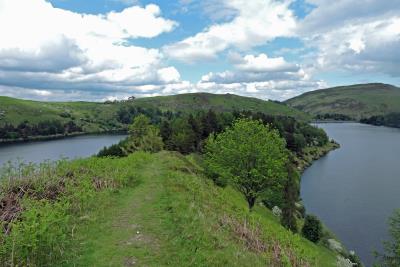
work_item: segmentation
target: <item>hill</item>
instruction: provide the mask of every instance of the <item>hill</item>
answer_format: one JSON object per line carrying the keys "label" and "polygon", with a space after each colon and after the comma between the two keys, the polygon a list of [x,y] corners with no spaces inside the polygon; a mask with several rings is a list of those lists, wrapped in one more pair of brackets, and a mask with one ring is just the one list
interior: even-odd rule
{"label": "hill", "polygon": [[348,117],[348,119],[358,120],[387,114],[400,112],[400,88],[391,85],[378,83],[362,84],[347,86],[336,87],[308,92],[288,100],[285,103],[289,106],[311,114],[315,116],[328,114],[333,115],[343,115]]}
{"label": "hill", "polygon": [[8,97],[0,97],[0,127],[8,123],[17,126],[21,123],[26,121],[30,124],[35,124],[45,121],[58,121],[64,124],[70,121],[83,128],[83,132],[101,132],[125,129],[127,121],[121,120],[124,114],[135,108],[148,109],[176,112],[186,112],[186,113],[212,109],[219,112],[228,111],[237,111],[248,110],[265,113],[271,115],[277,115],[290,116],[301,119],[309,119],[309,116],[302,112],[289,107],[283,104],[270,101],[266,101],[254,98],[244,97],[230,94],[222,95],[203,93],[194,93],[177,95],[141,98],[130,101],[124,101],[100,103],[92,102],[43,102],[17,99]]}
{"label": "hill", "polygon": [[[41,165],[41,170],[30,173],[25,171],[25,179],[15,180],[12,173],[3,179],[0,212],[0,218],[14,218],[10,234],[1,236],[0,262],[2,266],[28,263],[32,266],[327,266],[336,266],[336,254],[321,245],[312,243],[297,234],[293,234],[281,226],[278,219],[265,206],[257,205],[251,213],[243,196],[232,187],[220,187],[204,176],[196,156],[184,156],[174,152],[162,152],[155,154],[137,152],[125,158],[92,158],[60,163],[52,167]],[[23,202],[17,199],[24,197]]]}

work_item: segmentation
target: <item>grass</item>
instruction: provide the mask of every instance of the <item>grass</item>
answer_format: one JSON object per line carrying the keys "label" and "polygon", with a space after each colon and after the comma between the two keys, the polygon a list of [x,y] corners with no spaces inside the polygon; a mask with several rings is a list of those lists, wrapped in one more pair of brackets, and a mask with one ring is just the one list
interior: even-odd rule
{"label": "grass", "polygon": [[301,119],[309,119],[309,116],[302,112],[279,103],[234,95],[220,95],[201,93],[194,94],[184,94],[178,95],[143,98],[128,102],[121,102],[109,104],[90,102],[43,102],[17,99],[8,97],[0,97],[0,126],[9,123],[15,126],[22,122],[27,121],[32,124],[36,124],[41,121],[56,120],[65,123],[72,120],[78,125],[83,127],[85,132],[100,132],[123,129],[126,127],[117,120],[117,112],[123,107],[131,106],[145,108],[161,109],[162,111],[183,112],[187,113],[212,109],[218,111],[251,110],[273,115],[283,115],[295,117]]}
{"label": "grass", "polygon": [[[295,235],[283,228],[269,210],[259,204],[252,213],[248,211],[247,204],[242,195],[231,187],[221,188],[202,175],[202,171],[195,156],[185,157],[177,153],[169,152],[155,154],[135,153],[126,158],[116,159],[104,159],[92,158],[63,163],[54,168],[48,168],[36,176],[29,184],[41,185],[42,192],[47,192],[49,176],[53,182],[68,179],[74,182],[55,198],[40,198],[26,195],[31,206],[41,203],[48,203],[35,209],[55,215],[39,224],[28,221],[24,226],[31,225],[28,229],[15,227],[21,231],[14,236],[31,237],[36,230],[44,231],[42,225],[47,225],[46,231],[36,236],[36,243],[30,238],[18,238],[18,249],[14,248],[6,241],[0,252],[3,266],[11,265],[8,252],[13,251],[13,261],[30,259],[31,266],[325,266],[335,266],[335,254],[322,246],[313,244],[299,235]],[[34,261],[40,251],[34,249],[26,250],[36,244],[42,244],[41,253],[59,256],[50,258],[45,262]],[[27,182],[4,182],[1,193],[3,199],[11,189]],[[55,253],[52,241],[56,241],[57,247],[62,249],[63,253]],[[55,208],[63,202],[68,208]],[[57,228],[53,227],[47,222],[57,222]],[[25,209],[20,218],[31,218],[23,215],[29,211]],[[61,218],[68,218],[67,223],[60,223]],[[62,234],[54,229],[64,229]],[[51,212],[54,208],[59,212]]]}
{"label": "grass", "polygon": [[309,113],[313,115],[324,114],[340,114],[349,116],[356,120],[363,118],[367,118],[376,115],[382,115],[394,112],[400,112],[400,89],[397,87],[385,84],[378,84],[363,84],[348,86],[337,87],[309,92],[294,98],[287,100],[286,103],[290,106]]}

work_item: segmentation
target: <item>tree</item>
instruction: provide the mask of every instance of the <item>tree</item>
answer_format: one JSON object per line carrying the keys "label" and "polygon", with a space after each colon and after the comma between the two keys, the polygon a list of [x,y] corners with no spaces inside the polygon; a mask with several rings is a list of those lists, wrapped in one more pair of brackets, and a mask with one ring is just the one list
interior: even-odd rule
{"label": "tree", "polygon": [[134,118],[133,123],[129,127],[129,141],[124,148],[126,153],[133,152],[139,150],[150,152],[157,152],[163,149],[163,145],[162,139],[159,133],[159,129],[151,124],[149,118],[142,114]]}
{"label": "tree", "polygon": [[212,134],[206,141],[206,149],[205,161],[208,173],[216,174],[236,187],[243,193],[251,210],[258,196],[269,187],[284,179],[286,173],[285,164],[287,161],[287,152],[285,148],[285,141],[279,135],[277,131],[273,130],[268,126],[264,126],[261,122],[248,119],[240,119],[234,122],[233,126],[228,128],[223,132],[217,135]]}
{"label": "tree", "polygon": [[302,230],[302,235],[309,240],[315,243],[319,241],[321,239],[322,235],[322,225],[318,218],[316,216],[312,215],[308,215],[305,217],[305,221]]}
{"label": "tree", "polygon": [[169,145],[171,149],[178,151],[184,154],[187,154],[195,151],[196,136],[191,126],[186,118],[177,118],[171,123],[172,133],[170,139]]}
{"label": "tree", "polygon": [[282,207],[282,211],[281,222],[283,226],[295,233],[297,232],[297,225],[296,214],[297,210],[296,205],[296,201],[298,200],[299,192],[299,187],[298,183],[299,179],[299,175],[295,168],[291,163],[287,165],[288,176],[284,188],[283,195],[284,203]]}
{"label": "tree", "polygon": [[394,212],[394,213],[389,219],[389,231],[391,239],[384,242],[384,253],[381,255],[377,254],[381,259],[383,265],[390,267],[400,266],[400,208]]}

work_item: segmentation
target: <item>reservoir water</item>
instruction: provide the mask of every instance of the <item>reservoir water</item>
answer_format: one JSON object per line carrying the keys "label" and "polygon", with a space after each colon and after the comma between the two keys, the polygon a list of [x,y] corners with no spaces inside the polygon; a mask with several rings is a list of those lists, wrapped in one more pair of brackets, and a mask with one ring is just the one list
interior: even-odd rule
{"label": "reservoir water", "polygon": [[327,123],[316,125],[325,130],[330,137],[340,143],[341,147],[316,162],[303,173],[301,185],[301,195],[308,213],[315,214],[330,228],[349,250],[355,250],[367,267],[372,265],[374,258],[372,252],[376,250],[381,250],[381,241],[388,238],[387,229],[387,220],[396,208],[400,208],[400,129],[372,126],[355,123]]}
{"label": "reservoir water", "polygon": [[125,135],[85,135],[83,136],[71,137],[67,138],[47,141],[39,141],[22,143],[8,144],[4,144],[0,145],[0,166],[9,161],[15,162],[19,160],[26,162],[40,163],[46,160],[57,160],[62,158],[66,158],[70,159],[86,157],[96,154],[105,146],[109,146],[118,142],[127,136]]}

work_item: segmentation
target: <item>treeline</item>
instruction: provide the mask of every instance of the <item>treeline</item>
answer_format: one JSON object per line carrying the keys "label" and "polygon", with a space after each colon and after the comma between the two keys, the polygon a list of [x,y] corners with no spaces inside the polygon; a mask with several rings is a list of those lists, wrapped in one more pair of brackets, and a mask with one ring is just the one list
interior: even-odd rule
{"label": "treeline", "polygon": [[70,121],[66,123],[63,123],[59,121],[54,120],[52,121],[43,121],[33,125],[28,123],[27,121],[23,122],[16,126],[14,126],[11,124],[6,124],[0,127],[0,139],[10,140],[21,139],[26,139],[30,137],[41,136],[48,136],[60,134],[67,134],[72,133],[83,132],[83,129],[74,122]]}
{"label": "treeline", "polygon": [[324,114],[319,114],[315,116],[315,119],[318,120],[326,120],[343,121],[350,121],[354,120],[353,118],[347,115],[341,114],[334,114],[326,113]]}
{"label": "treeline", "polygon": [[400,128],[400,113],[391,113],[389,114],[383,115],[373,116],[369,118],[364,118],[359,121],[362,123],[364,123],[379,126],[386,126],[391,127]]}
{"label": "treeline", "polygon": [[119,108],[117,112],[117,121],[123,124],[131,124],[134,118],[141,114],[151,119],[152,124],[159,124],[164,118],[167,119],[171,119],[175,116],[179,116],[181,114],[179,113],[174,113],[170,111],[166,111],[164,112],[159,109],[151,108],[145,108],[132,106],[128,104]]}
{"label": "treeline", "polygon": [[[300,122],[291,117],[267,115],[263,113],[247,111],[218,113],[211,110],[201,112],[194,114],[167,113],[157,112],[155,118],[145,115],[150,118],[152,123],[158,127],[166,150],[178,151],[183,154],[187,154],[195,152],[202,153],[204,148],[204,142],[211,133],[219,133],[239,118],[250,118],[255,120],[259,120],[265,125],[269,125],[274,129],[278,130],[279,134],[286,140],[286,145],[289,150],[296,153],[300,153],[306,146],[323,146],[329,141],[328,137],[323,130],[312,126],[304,122]],[[123,155],[122,148],[126,142],[121,142],[120,144],[104,149],[98,154],[101,156],[119,156]],[[142,110],[132,109],[131,115],[136,116],[143,114]]]}

